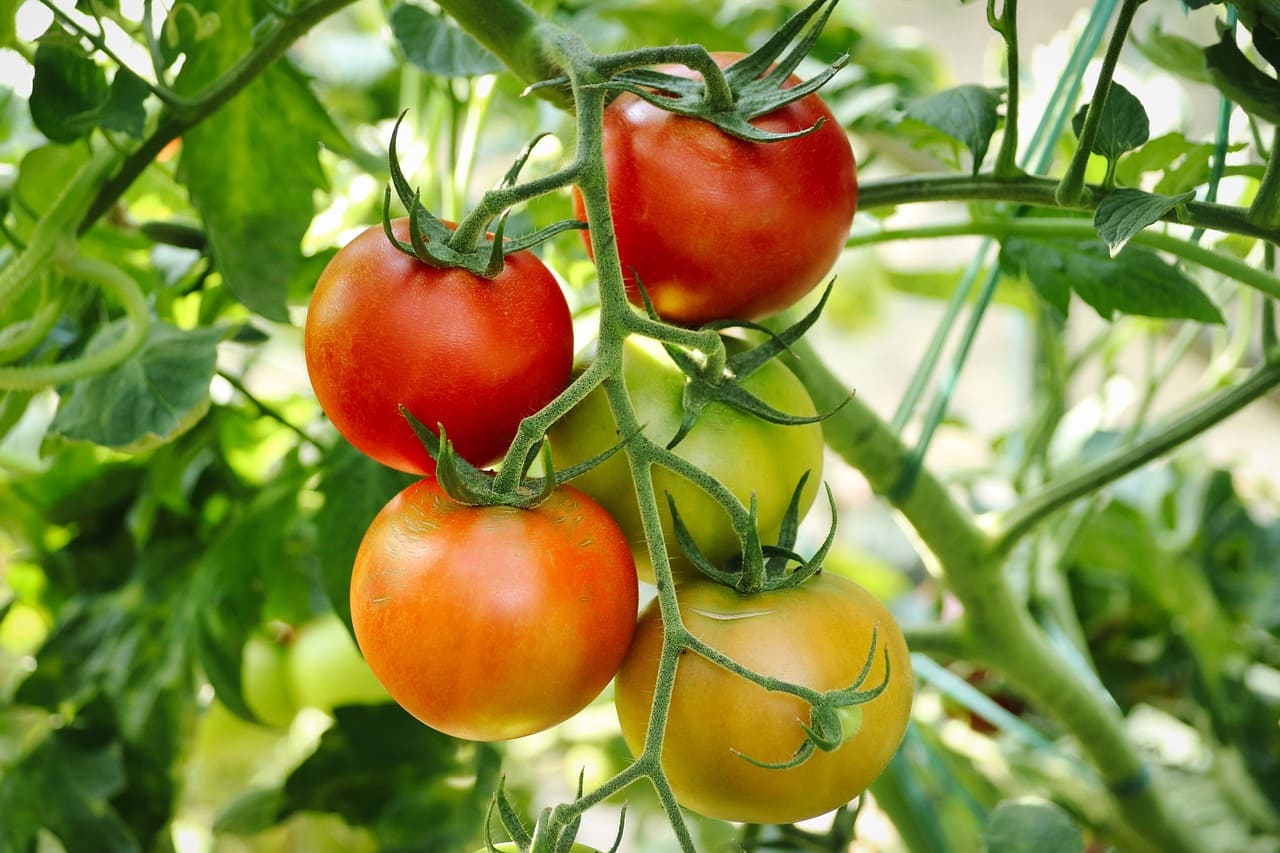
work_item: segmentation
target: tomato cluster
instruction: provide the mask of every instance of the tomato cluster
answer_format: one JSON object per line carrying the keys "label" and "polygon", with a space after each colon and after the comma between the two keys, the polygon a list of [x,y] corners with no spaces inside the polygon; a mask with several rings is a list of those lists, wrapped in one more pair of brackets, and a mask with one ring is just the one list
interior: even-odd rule
{"label": "tomato cluster", "polygon": [[[506,452],[521,421],[560,394],[571,381],[572,327],[564,298],[552,274],[528,251],[510,252],[496,278],[426,263],[405,219],[362,233],[332,259],[315,289],[305,331],[307,365],[318,400],[340,433],[373,459],[424,477],[393,498],[372,520],[355,558],[350,587],[351,617],[360,649],[389,695],[428,726],[459,737],[483,741],[519,737],[553,726],[579,711],[617,675],[616,705],[623,735],[634,752],[642,751],[665,631],[656,603],[638,617],[637,561],[653,576],[628,464],[619,453],[532,505],[507,506],[436,480],[436,462],[402,416],[402,408],[431,429],[442,425],[461,459],[482,468]],[[703,578],[680,552],[668,496],[703,559],[718,567],[740,567],[744,547],[725,507],[693,482],[658,464],[653,472],[682,620],[692,636],[758,672],[825,695],[869,678],[876,691],[858,698],[858,731],[791,769],[767,769],[746,761],[783,762],[805,747],[808,701],[764,689],[695,654],[686,654],[678,668],[661,762],[680,803],[708,815],[742,821],[793,821],[829,810],[857,796],[883,768],[902,736],[911,700],[910,666],[902,636],[881,604],[853,583],[819,574],[796,587],[746,595]],[[685,326],[762,317],[792,305],[830,269],[844,242],[856,202],[856,176],[849,142],[817,95],[808,95],[755,120],[766,131],[810,133],[770,144],[732,138],[712,124],[671,114],[625,94],[606,108],[604,147],[617,245],[635,299],[642,282],[660,319]],[[818,423],[777,424],[722,399],[705,402],[691,428],[684,424],[689,369],[651,339],[632,337],[623,346],[623,379],[648,441],[672,450],[753,510],[763,543],[784,539],[813,501],[821,479],[824,445]],[[597,389],[559,420],[548,437],[557,471],[599,456],[620,440],[604,391]],[[804,387],[779,361],[771,360],[723,378],[764,408],[811,420],[815,409]],[[747,352],[745,340],[725,339],[728,354]]]}

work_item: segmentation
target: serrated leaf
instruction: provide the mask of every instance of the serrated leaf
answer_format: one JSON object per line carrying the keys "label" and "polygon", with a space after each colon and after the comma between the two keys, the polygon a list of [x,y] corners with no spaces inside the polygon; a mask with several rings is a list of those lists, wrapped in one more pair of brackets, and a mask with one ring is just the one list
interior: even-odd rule
{"label": "serrated leaf", "polygon": [[324,585],[335,611],[350,625],[350,578],[355,556],[368,525],[387,502],[415,480],[412,476],[396,471],[371,460],[345,442],[339,442],[324,460],[319,490],[325,500],[316,517],[316,543]]}
{"label": "serrated leaf", "polygon": [[[1140,100],[1122,85],[1112,82],[1102,113],[1096,136],[1090,151],[1112,160],[1144,144],[1149,139],[1150,127],[1148,115]],[[1082,130],[1089,105],[1087,104],[1079,109],[1072,120],[1073,131],[1078,138]]]}
{"label": "serrated leaf", "polygon": [[[313,193],[327,185],[318,161],[319,143],[340,137],[324,109],[302,79],[285,63],[275,63],[233,100],[184,135],[181,174],[206,227],[215,262],[230,292],[247,307],[269,319],[287,322],[286,296],[291,273],[302,261],[300,243],[314,215]],[[193,44],[175,86],[183,94],[191,94],[207,84],[253,49],[254,16],[249,0],[232,0],[217,6],[220,24],[216,36]]]}
{"label": "serrated leaf", "polygon": [[1176,207],[1195,198],[1195,192],[1188,192],[1172,197],[1150,193],[1135,189],[1125,188],[1113,192],[1104,197],[1095,211],[1094,224],[1099,235],[1108,245],[1113,256],[1134,236],[1160,219]]}
{"label": "serrated leaf", "polygon": [[979,171],[999,121],[998,109],[1004,96],[1001,90],[975,85],[962,85],[930,96],[915,102],[907,108],[906,115],[964,143],[972,155],[974,175]]}
{"label": "serrated leaf", "polygon": [[34,76],[30,101],[31,116],[37,129],[52,141],[66,144],[88,134],[97,124],[98,113],[108,100],[110,93],[104,70],[89,57],[74,38],[61,29],[55,29],[39,40],[34,59]]}
{"label": "serrated leaf", "polygon": [[68,850],[76,850],[86,839],[93,839],[93,848],[108,853],[134,853],[143,849],[109,801],[125,787],[126,775],[120,743],[91,747],[73,744],[70,736],[54,732],[15,766],[4,767],[0,781],[0,850],[35,850],[39,832],[43,830],[60,839]]}
{"label": "serrated leaf", "polygon": [[[209,385],[214,372],[217,344],[224,332],[218,328],[203,328],[185,331],[164,323],[154,323],[141,350],[133,357],[109,372],[72,383],[49,429],[49,434],[73,441],[83,441],[132,452],[169,441],[192,426],[207,410]],[[90,352],[102,349],[123,334],[125,320],[118,320],[100,330],[87,346]]]}
{"label": "serrated leaf", "polygon": [[433,14],[418,6],[400,2],[390,12],[390,24],[392,32],[408,60],[423,71],[445,77],[466,77],[494,73],[502,69],[503,65],[495,56],[466,33],[440,15]]}
{"label": "serrated leaf", "polygon": [[1210,83],[1210,78],[1201,46],[1179,35],[1164,32],[1157,21],[1145,39],[1134,38],[1134,44],[1145,58],[1160,68],[1195,82]]}
{"label": "serrated leaf", "polygon": [[1081,829],[1066,811],[1050,801],[1028,798],[1002,802],[992,811],[984,835],[988,853],[1081,853],[1084,849],[1084,841]]}
{"label": "serrated leaf", "polygon": [[1222,315],[1195,282],[1154,252],[1129,245],[1112,258],[1106,245],[1100,241],[1035,240],[1009,239],[1002,248],[1001,263],[1006,272],[1024,272],[1038,292],[1065,315],[1069,304],[1065,294],[1073,291],[1108,321],[1117,313],[1175,319],[1187,319],[1210,323],[1224,323]]}
{"label": "serrated leaf", "polygon": [[1230,30],[1223,30],[1218,43],[1204,49],[1205,62],[1213,84],[1225,95],[1248,112],[1269,122],[1280,123],[1280,82],[1253,65],[1238,47]]}

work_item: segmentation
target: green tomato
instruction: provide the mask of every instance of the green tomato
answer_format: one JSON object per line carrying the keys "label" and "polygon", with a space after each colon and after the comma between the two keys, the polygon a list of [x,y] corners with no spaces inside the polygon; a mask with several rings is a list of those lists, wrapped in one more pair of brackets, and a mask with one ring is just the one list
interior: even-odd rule
{"label": "green tomato", "polygon": [[246,704],[258,720],[266,725],[280,727],[288,725],[294,717],[298,707],[291,690],[286,670],[287,647],[256,634],[249,637],[243,650],[241,678],[243,696]]}
{"label": "green tomato", "polygon": [[327,614],[301,626],[296,632],[287,657],[288,683],[300,707],[314,707],[328,712],[338,705],[379,703],[392,701],[363,658],[349,630],[336,614]]}
{"label": "green tomato", "polygon": [[[694,427],[675,448],[675,452],[720,481],[747,507],[754,492],[758,503],[758,525],[764,545],[775,542],[790,499],[803,474],[810,473],[801,496],[801,517],[811,506],[821,480],[824,444],[820,424],[792,426],[774,424],[719,403],[711,403],[702,410]],[[677,578],[699,574],[680,553],[665,495],[671,493],[680,515],[705,557],[718,566],[741,551],[726,510],[692,482],[660,466],[653,466],[653,476],[665,540]],[[656,341],[632,335],[624,346],[624,377],[639,419],[650,439],[664,446],[677,432],[683,417],[682,400],[686,377]],[[572,483],[602,504],[619,523],[633,549],[641,578],[652,582],[653,574],[628,465],[621,451]],[[557,470],[584,461],[616,444],[620,440],[602,389],[597,389],[553,426],[549,437]],[[801,382],[775,358],[741,381],[740,386],[781,412],[799,416],[814,416],[815,406]],[[727,341],[731,353],[744,347],[740,341]]]}

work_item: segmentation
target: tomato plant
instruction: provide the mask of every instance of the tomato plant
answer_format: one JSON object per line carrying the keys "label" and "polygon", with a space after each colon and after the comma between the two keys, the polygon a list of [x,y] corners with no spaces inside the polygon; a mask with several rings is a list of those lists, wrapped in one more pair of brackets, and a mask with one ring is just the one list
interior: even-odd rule
{"label": "tomato plant", "polygon": [[[489,464],[505,451],[521,419],[541,408],[567,386],[572,368],[573,332],[567,304],[553,276],[533,254],[519,251],[506,256],[504,269],[492,281],[463,270],[430,267],[393,246],[379,225],[366,230],[338,252],[324,269],[311,298],[305,329],[305,350],[308,372],[318,401],[339,431],[356,447],[380,462],[408,473],[432,473],[434,464],[397,408],[402,404],[432,430],[441,422],[459,454],[476,465]],[[407,218],[391,224],[398,240],[409,240]]]}
{"label": "tomato plant", "polygon": [[[783,425],[772,423],[715,401],[703,408],[694,426],[675,447],[675,452],[724,483],[745,505],[754,493],[758,506],[758,526],[766,543],[775,538],[795,489],[806,472],[810,475],[803,488],[799,509],[802,515],[812,505],[821,477],[824,448],[820,424]],[[624,346],[624,378],[647,438],[664,445],[682,426],[685,376],[660,346],[648,339],[632,338]],[[668,492],[703,554],[716,565],[740,553],[740,544],[724,508],[685,477],[656,465],[653,471],[663,529],[674,567],[683,574],[694,571],[676,547],[670,510],[662,496]],[[627,462],[619,453],[575,480],[575,485],[599,501],[618,521],[634,551],[643,577],[652,579],[652,569]],[[604,393],[596,391],[556,423],[549,435],[556,464],[562,467],[586,460],[616,444],[619,439]],[[740,381],[741,387],[782,412],[802,416],[814,416],[815,408],[803,386],[784,365],[774,359]]]}
{"label": "tomato plant", "polygon": [[[861,726],[833,752],[818,751],[798,766],[780,770],[752,765],[743,756],[765,763],[787,762],[806,740],[801,724],[809,720],[809,706],[795,696],[770,692],[693,653],[684,653],[678,666],[661,761],[679,803],[707,816],[752,823],[787,823],[819,815],[852,800],[879,775],[897,749],[907,726],[913,692],[910,658],[901,631],[884,605],[862,587],[837,575],[819,574],[797,587],[744,596],[726,587],[703,582],[685,584],[676,592],[683,621],[692,635],[756,672],[822,691],[846,689],[857,680],[874,641],[873,661],[865,683],[873,687],[888,679],[882,695],[855,707],[860,710]],[[636,755],[643,746],[664,633],[658,607],[650,606],[641,617],[632,646],[616,678],[615,702],[624,737]]]}
{"label": "tomato plant", "polygon": [[597,503],[574,488],[563,485],[534,510],[466,506],[452,501],[434,479],[423,479],[400,493],[377,515],[359,547],[351,579],[351,609],[356,636],[365,658],[395,700],[426,724],[445,733],[474,740],[497,740],[527,735],[563,721],[589,703],[612,678],[628,646],[635,627],[638,592],[634,564],[620,529]]}
{"label": "tomato plant", "polygon": [[[797,138],[766,143],[736,139],[710,123],[664,110],[626,92],[606,108],[603,137],[611,207],[619,255],[632,301],[641,304],[636,278],[645,286],[660,316],[669,321],[692,326],[719,319],[757,319],[787,308],[814,287],[832,268],[848,236],[857,203],[857,179],[854,155],[844,131],[818,95],[811,94],[752,121],[753,126],[775,133],[792,133],[821,124],[816,130]],[[702,78],[686,66],[664,66],[661,70],[681,77]],[[722,68],[744,56],[733,52],[711,53]],[[586,211],[578,194],[575,208],[583,219]]]}

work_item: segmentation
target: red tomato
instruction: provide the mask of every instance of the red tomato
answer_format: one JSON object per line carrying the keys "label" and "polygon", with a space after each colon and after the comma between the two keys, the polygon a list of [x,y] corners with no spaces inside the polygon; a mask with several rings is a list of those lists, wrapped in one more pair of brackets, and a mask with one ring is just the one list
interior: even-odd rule
{"label": "red tomato", "polygon": [[572,487],[562,486],[534,510],[472,507],[453,502],[431,477],[406,488],[376,516],[358,550],[351,581],[351,609],[356,638],[369,665],[394,699],[425,724],[456,737],[486,741],[518,737],[549,728],[573,715],[597,696],[617,671],[634,633],[639,585],[628,544],[615,522],[597,503]]}
{"label": "red tomato", "polygon": [[[511,253],[502,272],[491,281],[462,270],[432,268],[394,247],[378,225],[364,232],[335,255],[323,272],[313,294],[305,328],[304,346],[308,371],[318,401],[341,434],[364,453],[388,466],[415,474],[433,473],[435,465],[397,409],[401,403],[433,431],[442,422],[458,453],[476,466],[491,463],[506,451],[521,419],[539,410],[569,384],[572,369],[573,337],[570,311],[556,280],[531,252]],[[393,222],[396,237],[408,241],[408,219]]]}
{"label": "red tomato", "polygon": [[[774,132],[794,132],[824,119],[823,127],[803,137],[770,143],[749,142],[731,136],[709,123],[664,111],[627,92],[612,102],[605,111],[604,144],[610,199],[619,252],[631,300],[641,304],[633,279],[638,275],[663,319],[693,327],[717,319],[757,319],[787,308],[811,289],[830,271],[848,236],[857,201],[856,166],[847,135],[816,93],[753,120],[755,127]],[[683,66],[664,67],[660,70],[695,79],[701,76]],[[718,52],[712,56],[723,68],[742,55]],[[585,210],[580,193],[575,195],[576,214],[585,221]]]}

